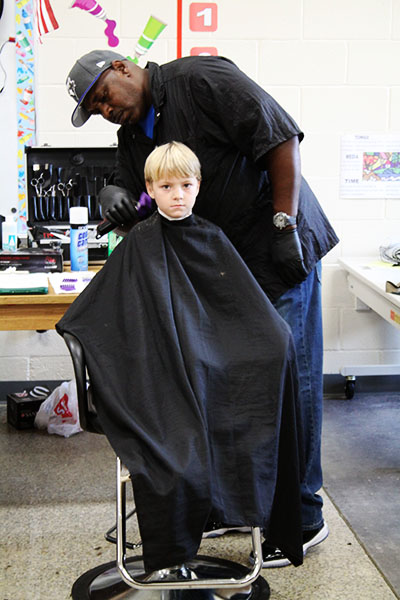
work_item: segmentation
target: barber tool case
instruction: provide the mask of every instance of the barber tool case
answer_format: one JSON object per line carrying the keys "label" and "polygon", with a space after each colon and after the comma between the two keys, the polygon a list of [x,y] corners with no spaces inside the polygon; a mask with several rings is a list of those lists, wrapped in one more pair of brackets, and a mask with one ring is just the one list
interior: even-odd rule
{"label": "barber tool case", "polygon": [[0,272],[12,267],[16,271],[28,271],[31,273],[50,273],[63,271],[63,254],[61,248],[42,248],[20,248],[12,252],[4,250],[0,250]]}
{"label": "barber tool case", "polygon": [[46,146],[38,147],[26,147],[26,173],[28,208],[28,224],[30,243],[41,248],[62,248],[64,261],[69,261],[69,208],[76,206],[84,206],[88,208],[88,234],[89,262],[103,261],[108,257],[107,236],[96,240],[96,227],[103,220],[99,197],[100,190],[108,184],[114,168],[117,146],[69,148]]}
{"label": "barber tool case", "polygon": [[18,429],[24,429],[33,428],[35,417],[41,405],[48,397],[52,393],[49,389],[43,386],[36,386],[31,389],[25,390],[7,395],[7,423]]}

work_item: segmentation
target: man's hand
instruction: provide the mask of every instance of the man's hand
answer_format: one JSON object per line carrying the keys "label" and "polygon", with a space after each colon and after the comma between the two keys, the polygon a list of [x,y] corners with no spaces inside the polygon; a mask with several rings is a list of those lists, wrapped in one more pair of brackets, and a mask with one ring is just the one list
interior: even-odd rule
{"label": "man's hand", "polygon": [[292,229],[274,230],[272,241],[272,259],[281,277],[288,285],[293,286],[300,283],[305,280],[308,274],[304,264],[303,255],[299,238],[297,228]]}
{"label": "man's hand", "polygon": [[108,185],[101,190],[99,194],[99,199],[102,209],[102,214],[108,221],[116,226],[121,226],[134,223],[138,220],[138,212],[137,212],[135,199],[130,191],[121,187],[113,185]]}

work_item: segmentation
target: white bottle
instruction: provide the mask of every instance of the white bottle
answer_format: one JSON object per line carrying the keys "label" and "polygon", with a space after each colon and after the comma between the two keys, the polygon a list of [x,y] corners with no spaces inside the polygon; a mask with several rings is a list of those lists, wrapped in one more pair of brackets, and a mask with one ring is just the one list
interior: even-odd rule
{"label": "white bottle", "polygon": [[88,271],[88,207],[70,207],[70,251],[71,271]]}
{"label": "white bottle", "polygon": [[14,219],[12,215],[8,215],[4,218],[6,219],[2,224],[2,249],[8,251],[17,251],[17,223]]}

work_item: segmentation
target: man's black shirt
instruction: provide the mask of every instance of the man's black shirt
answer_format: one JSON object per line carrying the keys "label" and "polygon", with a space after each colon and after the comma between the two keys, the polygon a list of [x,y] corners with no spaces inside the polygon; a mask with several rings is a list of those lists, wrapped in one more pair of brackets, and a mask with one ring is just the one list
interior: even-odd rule
{"label": "man's black shirt", "polygon": [[[123,125],[118,132],[119,145],[114,183],[131,190],[138,197],[145,188],[143,172],[145,160],[154,147],[175,140],[186,144],[198,155],[202,168],[202,182],[194,212],[220,226],[239,252],[268,296],[274,301],[288,289],[272,262],[270,249],[272,234],[272,193],[267,171],[262,169],[263,158],[269,150],[295,136],[302,140],[303,134],[295,122],[272,97],[227,59],[220,57],[186,57],[160,66],[154,63],[148,63],[151,92],[155,114],[153,139],[146,136],[140,126]],[[309,185],[302,179],[298,212],[298,228],[307,272],[339,241]]]}

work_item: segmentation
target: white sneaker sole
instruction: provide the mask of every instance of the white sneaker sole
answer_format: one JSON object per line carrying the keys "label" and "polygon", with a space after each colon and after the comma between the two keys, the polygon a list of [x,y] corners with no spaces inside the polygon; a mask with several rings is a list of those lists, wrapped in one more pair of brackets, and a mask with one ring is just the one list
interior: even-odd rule
{"label": "white sneaker sole", "polygon": [[[322,528],[313,538],[303,545],[303,556],[305,556],[310,548],[316,546],[322,542],[328,537],[329,533],[329,529],[327,523],[325,522]],[[262,563],[262,568],[277,568],[291,565],[291,562],[287,558],[283,558],[272,561],[267,561]]]}
{"label": "white sneaker sole", "polygon": [[317,535],[313,537],[310,541],[303,545],[303,556],[305,556],[309,548],[310,548],[317,545],[323,541],[328,537],[329,533],[329,529],[327,524],[325,521],[324,525]]}
{"label": "white sneaker sole", "polygon": [[251,528],[246,526],[242,526],[244,527],[222,528],[204,532],[202,538],[205,539],[209,539],[222,536],[223,535],[227,533],[249,533],[251,532]]}
{"label": "white sneaker sole", "polygon": [[283,558],[281,559],[277,559],[273,561],[271,561],[263,562],[262,567],[263,568],[278,568],[288,566],[292,565],[291,564],[291,563],[287,558]]}

